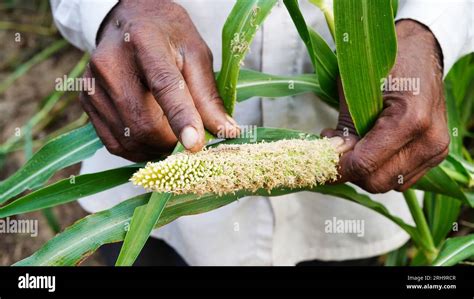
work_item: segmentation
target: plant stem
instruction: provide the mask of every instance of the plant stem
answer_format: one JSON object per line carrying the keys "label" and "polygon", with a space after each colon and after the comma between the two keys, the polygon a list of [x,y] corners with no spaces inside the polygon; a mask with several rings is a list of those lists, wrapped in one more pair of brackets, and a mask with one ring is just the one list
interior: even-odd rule
{"label": "plant stem", "polygon": [[48,224],[52,231],[56,234],[60,232],[61,228],[61,227],[52,207],[50,207],[42,210],[42,213],[43,215],[46,219]]}
{"label": "plant stem", "polygon": [[415,221],[416,227],[424,244],[418,244],[423,248],[420,248],[423,252],[429,262],[433,261],[437,254],[437,250],[434,244],[432,236],[429,227],[422,209],[419,204],[415,191],[411,189],[406,190],[408,191],[403,192],[404,197],[414,221]]}
{"label": "plant stem", "polygon": [[322,11],[324,15],[330,32],[334,40],[335,40],[335,28],[334,15],[332,9],[327,5],[326,1],[322,0],[310,0],[310,2],[316,6]]}

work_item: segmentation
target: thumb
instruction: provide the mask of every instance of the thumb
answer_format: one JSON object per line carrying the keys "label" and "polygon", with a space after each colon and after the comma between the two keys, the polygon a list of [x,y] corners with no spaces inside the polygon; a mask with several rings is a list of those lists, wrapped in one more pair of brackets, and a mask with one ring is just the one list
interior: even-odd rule
{"label": "thumb", "polygon": [[360,139],[356,132],[355,127],[348,109],[340,79],[338,78],[337,82],[338,86],[339,100],[339,112],[338,121],[336,129],[326,128],[321,132],[321,136],[330,138],[333,143],[336,147],[337,151],[341,153],[345,153],[353,149],[358,140]]}

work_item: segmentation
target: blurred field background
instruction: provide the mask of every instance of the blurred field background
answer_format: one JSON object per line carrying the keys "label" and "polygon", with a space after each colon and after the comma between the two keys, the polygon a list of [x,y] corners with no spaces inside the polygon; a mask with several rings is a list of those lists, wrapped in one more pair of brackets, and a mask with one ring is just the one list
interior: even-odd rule
{"label": "blurred field background", "polygon": [[[55,79],[69,74],[73,69],[80,70],[85,64],[87,57],[83,57],[83,53],[64,41],[54,25],[48,0],[1,0],[0,5],[0,157],[0,180],[5,179],[21,166],[29,155],[47,140],[67,129],[84,124],[87,120],[78,102],[76,92],[55,92]],[[87,214],[77,203],[73,202],[45,212],[37,212],[25,214],[17,217],[27,219],[38,219],[38,236],[33,238],[28,234],[0,234],[0,265],[9,265],[31,254],[47,241],[53,237],[57,230],[62,230]],[[55,181],[78,173],[79,165],[74,165],[54,176],[51,181]],[[87,260],[83,265],[102,265],[101,257],[97,254]],[[15,135],[20,132],[20,136]]]}

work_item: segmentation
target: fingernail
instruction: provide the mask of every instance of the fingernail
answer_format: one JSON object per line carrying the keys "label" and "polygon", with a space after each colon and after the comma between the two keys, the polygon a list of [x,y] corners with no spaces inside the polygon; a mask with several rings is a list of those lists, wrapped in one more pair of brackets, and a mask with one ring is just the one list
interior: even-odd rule
{"label": "fingernail", "polygon": [[338,136],[330,138],[327,140],[336,148],[337,148],[343,145],[344,143],[344,139]]}
{"label": "fingernail", "polygon": [[194,127],[188,126],[182,130],[181,134],[181,138],[180,138],[183,145],[186,149],[191,149],[195,146],[198,141],[199,136],[197,131]]}

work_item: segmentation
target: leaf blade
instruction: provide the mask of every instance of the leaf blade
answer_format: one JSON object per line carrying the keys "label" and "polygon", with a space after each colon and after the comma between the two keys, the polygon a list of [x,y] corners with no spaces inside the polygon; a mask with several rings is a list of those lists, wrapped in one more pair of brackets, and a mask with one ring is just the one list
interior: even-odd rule
{"label": "leaf blade", "polygon": [[393,14],[390,0],[375,1],[371,0],[334,0],[334,7],[337,56],[341,81],[349,110],[358,134],[362,136],[370,129],[383,107],[381,88],[381,79],[385,78],[395,62],[397,48]]}
{"label": "leaf blade", "polygon": [[219,93],[223,100],[227,112],[232,115],[234,108],[237,94],[236,88],[241,64],[248,50],[250,44],[258,28],[270,12],[271,8],[278,2],[275,0],[238,0],[234,6],[224,25],[222,33],[222,66],[217,79],[217,85]]}
{"label": "leaf blade", "polygon": [[474,234],[464,236],[447,239],[440,251],[438,256],[433,263],[434,266],[451,266],[456,264],[470,257],[474,256]]}
{"label": "leaf blade", "polygon": [[60,136],[54,139],[38,151],[19,171],[0,183],[0,204],[26,190],[35,188],[45,183],[56,171],[79,162],[88,157],[92,156],[103,145],[97,136],[93,127],[90,124],[83,127]]}

